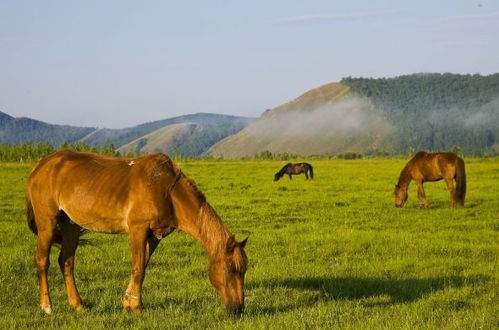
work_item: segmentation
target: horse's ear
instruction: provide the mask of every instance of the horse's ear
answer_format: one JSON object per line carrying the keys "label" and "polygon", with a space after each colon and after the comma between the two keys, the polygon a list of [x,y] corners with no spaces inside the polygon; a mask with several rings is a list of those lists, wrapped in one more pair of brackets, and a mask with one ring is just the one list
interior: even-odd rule
{"label": "horse's ear", "polygon": [[245,247],[248,240],[248,238],[247,236],[244,240],[239,243],[239,245],[242,249],[243,248]]}
{"label": "horse's ear", "polygon": [[237,243],[235,237],[232,235],[231,235],[228,240],[226,248],[226,252],[230,254],[231,253],[233,253]]}

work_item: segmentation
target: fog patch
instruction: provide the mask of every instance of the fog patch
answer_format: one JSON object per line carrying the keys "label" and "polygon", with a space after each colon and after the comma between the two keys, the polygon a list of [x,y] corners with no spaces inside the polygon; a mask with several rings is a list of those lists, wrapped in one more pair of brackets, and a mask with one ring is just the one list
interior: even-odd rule
{"label": "fog patch", "polygon": [[272,112],[266,114],[258,121],[246,129],[251,136],[254,142],[273,152],[293,152],[303,154],[331,152],[356,151],[361,152],[381,147],[382,140],[394,129],[380,113],[375,111],[373,106],[369,101],[354,97],[350,97],[342,101],[324,105],[314,109],[306,108],[298,108],[298,110],[281,112]]}
{"label": "fog patch", "polygon": [[481,128],[496,125],[499,120],[499,98],[497,98],[492,101],[477,108],[473,108],[472,106],[464,108],[455,107],[448,109],[440,109],[431,111],[428,115],[428,120],[438,126],[448,123],[451,123],[456,126],[460,126],[468,129]]}

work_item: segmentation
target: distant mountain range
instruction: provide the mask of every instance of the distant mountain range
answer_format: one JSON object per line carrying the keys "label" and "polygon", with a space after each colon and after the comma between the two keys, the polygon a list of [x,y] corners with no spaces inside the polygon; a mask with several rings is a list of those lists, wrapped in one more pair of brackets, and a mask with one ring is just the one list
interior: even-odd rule
{"label": "distant mountain range", "polygon": [[[0,142],[15,144],[31,141],[50,142],[56,147],[65,142],[71,143],[80,142],[98,147],[112,143],[118,151],[149,152],[180,153],[185,156],[198,156],[205,152],[210,146],[229,135],[233,135],[256,119],[252,118],[208,113],[191,114],[142,124],[136,126],[120,129],[114,129],[87,127],[80,127],[61,125],[55,125],[28,118],[15,118],[0,111]],[[190,127],[188,131],[176,129],[179,125],[183,127]],[[162,134],[163,131],[171,131],[168,135]]]}
{"label": "distant mountain range", "polygon": [[83,142],[90,145],[102,146],[112,143],[120,152],[161,152],[190,156],[209,155],[226,158],[236,158],[268,151],[275,154],[284,153],[303,155],[336,154],[350,152],[369,154],[384,153],[405,154],[420,150],[438,151],[454,149],[472,154],[499,153],[499,74],[486,75],[432,74],[423,73],[390,78],[347,78],[312,89],[295,99],[263,113],[259,119],[215,114],[200,113],[176,117],[147,123],[123,129],[114,129],[53,125],[27,118],[15,118],[0,111],[0,142],[19,144],[28,141],[50,142],[57,146],[64,142]]}
{"label": "distant mountain range", "polygon": [[15,144],[31,141],[50,142],[55,145],[59,145],[64,141],[72,142],[77,141],[95,130],[95,128],[87,127],[79,127],[63,125],[55,125],[32,119],[23,117],[19,118],[15,118],[7,114],[0,111],[0,142]]}

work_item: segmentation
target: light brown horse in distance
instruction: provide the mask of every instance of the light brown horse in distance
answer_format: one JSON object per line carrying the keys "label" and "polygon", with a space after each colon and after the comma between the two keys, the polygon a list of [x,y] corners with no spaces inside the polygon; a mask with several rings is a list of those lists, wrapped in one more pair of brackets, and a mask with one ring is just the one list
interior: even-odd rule
{"label": "light brown horse in distance", "polygon": [[[395,205],[402,208],[408,198],[408,187],[412,179],[416,182],[418,190],[418,203],[420,207],[429,207],[426,198],[423,186],[423,182],[445,180],[448,189],[450,193],[450,207],[454,207],[456,203],[460,206],[464,206],[466,190],[466,182],[465,165],[463,159],[450,152],[429,153],[420,151],[408,162],[401,172],[399,179],[394,191],[395,197]],[[454,179],[457,183],[454,187]]]}
{"label": "light brown horse in distance", "polygon": [[114,158],[88,153],[82,153],[65,150],[53,154],[40,161],[33,170],[28,181],[26,199],[28,225],[37,236],[36,262],[40,288],[40,305],[44,312],[51,315],[52,310],[47,277],[50,250],[53,243],[61,244],[58,262],[63,275],[70,306],[77,311],[83,309],[82,301],[78,292],[73,274],[74,258],[80,234],[85,230],[107,233],[129,233],[133,265],[130,280],[123,299],[123,306],[127,311],[138,312],[141,308],[141,290],[146,267],[150,258],[161,239],[177,229],[191,235],[203,245],[209,258],[209,279],[218,292],[230,315],[240,317],[244,308],[244,278],[247,267],[247,259],[244,249],[246,239],[239,243],[223,224],[220,218],[191,180],[164,154],[156,154],[133,158]]}

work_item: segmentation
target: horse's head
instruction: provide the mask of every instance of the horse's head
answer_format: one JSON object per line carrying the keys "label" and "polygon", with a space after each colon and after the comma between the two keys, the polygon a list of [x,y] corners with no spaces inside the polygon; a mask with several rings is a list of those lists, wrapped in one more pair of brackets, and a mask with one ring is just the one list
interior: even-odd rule
{"label": "horse's head", "polygon": [[282,171],[279,172],[274,175],[274,180],[272,181],[278,181],[283,175]]}
{"label": "horse's head", "polygon": [[229,314],[234,317],[240,317],[244,309],[244,278],[247,268],[247,257],[244,251],[247,240],[247,238],[241,242],[236,242],[234,236],[231,236],[224,251],[221,253],[219,258],[211,261],[209,272],[210,281],[219,293],[226,307]]}
{"label": "horse's head", "polygon": [[407,189],[405,189],[398,184],[396,185],[395,186],[394,192],[395,198],[395,206],[398,207],[403,207],[406,202],[408,198]]}

